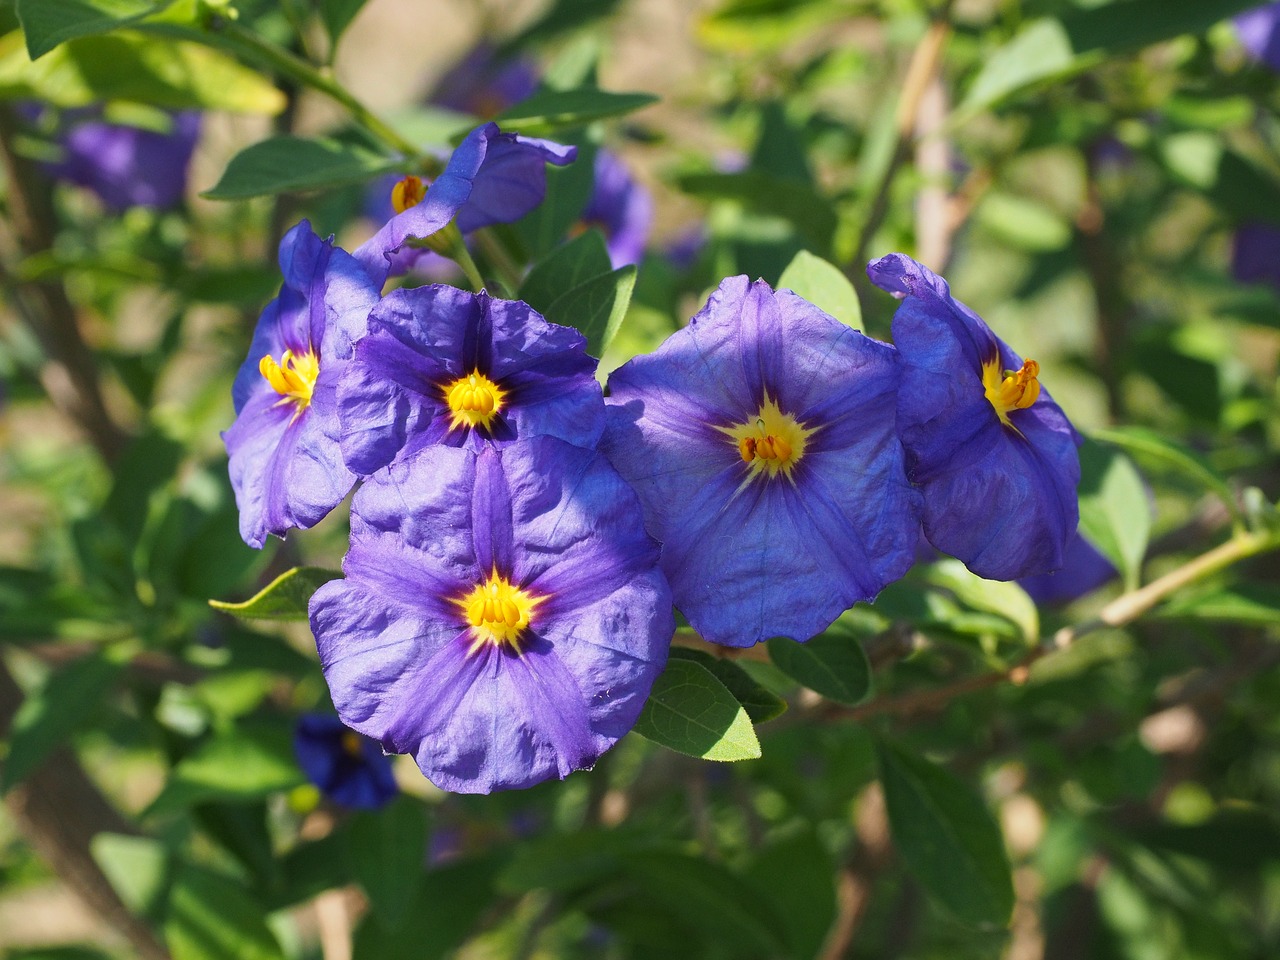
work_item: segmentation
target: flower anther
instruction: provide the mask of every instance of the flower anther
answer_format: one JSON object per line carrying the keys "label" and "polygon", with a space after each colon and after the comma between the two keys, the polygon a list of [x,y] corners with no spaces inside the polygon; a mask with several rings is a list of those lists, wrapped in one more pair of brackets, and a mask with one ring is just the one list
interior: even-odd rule
{"label": "flower anther", "polygon": [[806,427],[793,416],[782,411],[776,402],[766,393],[760,408],[756,415],[745,422],[720,429],[728,435],[751,472],[751,478],[764,474],[771,478],[781,473],[789,479],[795,466],[803,458],[808,438],[816,431]]}
{"label": "flower anther", "polygon": [[315,384],[319,374],[319,356],[309,348],[306,353],[299,355],[287,348],[278,362],[269,354],[264,355],[259,362],[259,370],[273,390],[282,397],[278,404],[293,403],[297,408],[295,416],[310,404]]}
{"label": "flower anther", "polygon": [[998,356],[982,365],[982,378],[985,394],[1003,424],[1012,426],[1009,416],[1010,410],[1027,408],[1034,404],[1040,393],[1040,385],[1038,381],[1039,365],[1035,360],[1025,360],[1021,369],[1017,371],[1002,371],[1000,362]]}
{"label": "flower anther", "polygon": [[519,652],[521,641],[536,608],[546,598],[533,596],[511,583],[494,570],[485,582],[477,585],[462,598],[454,601],[464,611],[465,619],[472,629],[474,639],[473,652],[487,643],[496,646],[509,645],[514,652]]}
{"label": "flower anther", "polygon": [[451,429],[467,427],[488,429],[503,408],[507,397],[507,392],[483,374],[474,371],[468,375],[444,386],[445,399],[452,414]]}

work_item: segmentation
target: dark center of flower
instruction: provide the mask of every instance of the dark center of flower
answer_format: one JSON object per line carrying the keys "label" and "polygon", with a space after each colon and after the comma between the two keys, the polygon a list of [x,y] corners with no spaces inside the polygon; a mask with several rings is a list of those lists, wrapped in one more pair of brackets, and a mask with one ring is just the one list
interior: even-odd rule
{"label": "dark center of flower", "polygon": [[1002,371],[998,357],[983,364],[982,379],[986,396],[1003,424],[1012,426],[1009,416],[1011,410],[1028,408],[1034,404],[1040,393],[1040,386],[1038,380],[1039,366],[1036,361],[1027,359],[1019,371]]}
{"label": "dark center of flower", "polygon": [[361,736],[356,732],[348,730],[341,735],[340,741],[343,751],[349,756],[355,759],[361,759],[363,756],[363,744]]}
{"label": "dark center of flower", "polygon": [[498,646],[506,644],[518,652],[521,639],[529,625],[536,609],[546,598],[532,596],[524,590],[515,586],[494,570],[485,582],[477,585],[463,597],[454,601],[463,611],[473,635],[473,651],[486,643]]}
{"label": "dark center of flower", "polygon": [[729,436],[753,478],[762,474],[772,477],[782,474],[790,479],[793,468],[803,457],[809,437],[815,432],[815,428],[808,428],[791,415],[782,411],[774,400],[766,394],[757,414],[746,421],[732,426],[718,428]]}
{"label": "dark center of flower", "polygon": [[259,364],[259,371],[275,392],[281,396],[280,404],[292,403],[296,406],[295,417],[310,404],[316,380],[319,373],[319,358],[312,349],[298,356],[290,350],[285,351],[278,362],[269,354],[262,357]]}
{"label": "dark center of flower", "polygon": [[468,375],[442,387],[447,404],[452,414],[451,429],[467,427],[488,429],[499,413],[503,410],[508,393],[482,373],[474,371]]}

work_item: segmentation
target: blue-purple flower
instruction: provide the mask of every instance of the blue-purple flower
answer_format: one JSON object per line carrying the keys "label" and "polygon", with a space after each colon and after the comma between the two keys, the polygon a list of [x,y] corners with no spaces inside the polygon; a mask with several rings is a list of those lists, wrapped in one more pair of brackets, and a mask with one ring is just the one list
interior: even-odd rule
{"label": "blue-purple flower", "polygon": [[1236,280],[1246,283],[1265,283],[1280,290],[1280,227],[1271,224],[1258,222],[1245,224],[1238,227],[1233,238],[1232,259],[1232,273]]}
{"label": "blue-purple flower", "polygon": [[1235,17],[1234,22],[1237,34],[1243,46],[1253,57],[1275,70],[1280,71],[1280,2],[1272,2],[1247,11]]}
{"label": "blue-purple flower", "polygon": [[335,715],[308,712],[299,717],[294,734],[295,755],[305,775],[331,800],[343,806],[356,809],[378,809],[397,796],[398,790],[389,761],[377,743],[346,727]]}
{"label": "blue-purple flower", "polygon": [[338,408],[342,431],[342,448],[348,467],[364,477],[398,458],[407,458],[426,446],[440,443],[477,450],[485,444],[501,444],[532,436],[550,435],[582,447],[594,447],[603,429],[605,412],[601,389],[594,377],[596,361],[586,354],[586,339],[576,330],[550,323],[522,301],[506,301],[440,284],[393,291],[370,312],[367,334],[358,341],[338,387]]}
{"label": "blue-purple flower", "polygon": [[647,189],[635,180],[622,159],[608,150],[600,149],[595,157],[593,189],[581,217],[581,224],[587,228],[598,227],[604,235],[612,265],[615,269],[626,265],[639,263],[643,257],[653,217],[652,199]]}
{"label": "blue-purple flower", "polygon": [[935,547],[963,561],[974,572],[987,579],[1007,580],[1049,572],[1062,567],[1064,551],[1078,524],[1079,437],[1065,415],[1039,383],[1039,364],[1015,355],[970,308],[952,297],[946,281],[904,254],[891,254],[868,265],[868,274],[876,285],[902,299],[892,323],[894,340],[902,356],[903,370],[897,406],[897,425],[906,454],[907,475],[924,494],[923,523],[925,534]]}
{"label": "blue-purple flower", "polygon": [[1054,572],[1019,579],[1018,583],[1038,605],[1058,606],[1067,604],[1087,594],[1109,582],[1118,572],[1112,563],[1077,531],[1069,541],[1064,551],[1062,568]]}
{"label": "blue-purple flower", "polygon": [[201,115],[193,110],[170,114],[171,130],[165,132],[109,122],[102,119],[100,110],[69,111],[60,117],[58,138],[62,153],[61,159],[48,165],[47,170],[53,176],[86,187],[98,195],[107,211],[116,212],[135,206],[170,208],[180,204],[185,194],[188,168],[200,130]]}
{"label": "blue-purple flower", "polygon": [[232,386],[237,419],[223,435],[230,459],[229,469],[239,511],[241,535],[250,546],[261,547],[270,533],[282,537],[289,529],[312,527],[340,502],[356,480],[342,461],[335,391],[341,368],[350,355],[352,341],[363,333],[367,315],[379,297],[381,281],[373,281],[354,258],[328,240],[320,240],[305,219],[287,233],[280,245],[279,262],[285,280],[279,295],[263,310],[248,355]]}
{"label": "blue-purple flower", "polygon": [[779,635],[805,641],[819,632],[856,601],[870,599],[910,567],[918,537],[918,494],[905,479],[902,450],[893,428],[899,372],[896,351],[849,328],[791,292],[739,277],[725,280],[696,317],[651,354],[635,358],[610,376],[609,420],[601,447],[640,494],[649,531],[663,543],[662,563],[678,607],[706,640],[742,647]]}
{"label": "blue-purple flower", "polygon": [[351,547],[343,563],[346,578],[323,585],[310,602],[311,623],[332,698],[345,724],[381,742],[388,752],[413,754],[424,775],[444,790],[472,793],[527,786],[589,767],[632,727],[665,660],[674,625],[669,588],[657,567],[658,547],[645,533],[635,494],[599,454],[542,436],[478,452],[438,445],[376,474],[362,485],[353,501]]}
{"label": "blue-purple flower", "polygon": [[400,193],[392,202],[399,212],[353,253],[371,275],[385,280],[395,254],[413,240],[428,240],[453,223],[462,234],[494,224],[516,221],[541,203],[546,191],[546,164],[565,165],[576,159],[577,147],[500,132],[496,124],[488,123],[474,129],[454,151],[440,176],[425,189],[417,178],[407,178],[396,186]]}
{"label": "blue-purple flower", "polygon": [[537,64],[528,56],[501,57],[492,41],[482,39],[440,77],[427,99],[429,103],[489,120],[508,107],[530,96],[538,87],[539,75]]}

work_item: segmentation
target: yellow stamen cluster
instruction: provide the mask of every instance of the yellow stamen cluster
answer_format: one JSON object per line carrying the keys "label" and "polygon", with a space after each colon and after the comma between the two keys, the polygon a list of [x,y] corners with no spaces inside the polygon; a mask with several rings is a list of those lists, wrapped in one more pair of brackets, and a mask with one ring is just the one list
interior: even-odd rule
{"label": "yellow stamen cluster", "polygon": [[780,473],[790,479],[793,468],[803,457],[808,439],[816,431],[802,424],[793,416],[782,411],[774,400],[766,395],[757,414],[745,422],[719,429],[730,437],[743,461],[751,469],[751,478],[763,473],[772,478]]}
{"label": "yellow stamen cluster", "polygon": [[269,354],[262,357],[259,364],[259,371],[275,392],[281,395],[281,404],[292,403],[297,406],[297,415],[310,404],[316,380],[319,373],[319,357],[311,350],[297,356],[290,350],[286,350],[278,362]]}
{"label": "yellow stamen cluster", "polygon": [[361,737],[358,733],[348,730],[341,735],[340,743],[344,752],[350,756],[358,759],[363,757],[363,742]]}
{"label": "yellow stamen cluster", "polygon": [[998,358],[983,364],[982,377],[986,397],[1004,424],[1012,426],[1008,413],[1015,409],[1025,409],[1033,405],[1039,396],[1041,388],[1038,381],[1039,365],[1035,360],[1026,360],[1019,371],[1002,371]]}
{"label": "yellow stamen cluster", "polygon": [[521,638],[528,627],[536,609],[546,598],[534,597],[511,583],[494,570],[485,582],[478,585],[462,598],[454,601],[463,611],[474,638],[473,651],[486,643],[498,646],[506,644],[518,652]]}
{"label": "yellow stamen cluster", "polygon": [[452,414],[451,428],[474,427],[489,428],[504,406],[507,394],[502,388],[478,371],[474,372],[443,387],[445,398]]}
{"label": "yellow stamen cluster", "polygon": [[425,196],[426,190],[422,179],[414,175],[407,175],[393,186],[391,193],[391,201],[393,208],[397,214],[401,213],[421,202]]}

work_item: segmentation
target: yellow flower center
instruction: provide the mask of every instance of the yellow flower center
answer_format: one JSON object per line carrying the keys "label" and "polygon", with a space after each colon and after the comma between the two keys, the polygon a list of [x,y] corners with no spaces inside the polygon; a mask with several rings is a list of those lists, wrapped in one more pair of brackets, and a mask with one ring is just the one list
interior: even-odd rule
{"label": "yellow flower center", "polygon": [[745,422],[732,426],[718,428],[728,435],[751,472],[751,478],[763,474],[773,478],[780,473],[790,479],[793,468],[803,457],[808,439],[816,430],[802,424],[793,416],[782,411],[774,400],[766,394],[757,414]]}
{"label": "yellow flower center", "polygon": [[451,429],[466,427],[478,427],[488,429],[504,407],[507,396],[507,392],[477,370],[443,387],[446,401],[452,414]]}
{"label": "yellow flower center", "polygon": [[426,190],[422,179],[414,175],[407,175],[393,186],[391,193],[391,201],[394,211],[399,214],[421,202],[425,196]]}
{"label": "yellow flower center", "polygon": [[536,609],[546,598],[533,596],[512,584],[495,570],[484,583],[477,585],[463,597],[452,601],[462,609],[473,635],[472,653],[486,643],[498,646],[508,644],[517,653],[523,635],[530,623]]}
{"label": "yellow flower center", "polygon": [[262,357],[259,364],[259,371],[275,392],[282,396],[278,404],[292,403],[296,405],[295,417],[310,404],[316,380],[319,373],[319,359],[315,352],[309,349],[306,353],[297,356],[290,350],[285,351],[278,362],[269,354]]}
{"label": "yellow flower center", "polygon": [[343,750],[347,755],[360,760],[363,756],[363,744],[361,736],[356,732],[348,730],[341,735],[340,742]]}
{"label": "yellow flower center", "polygon": [[1002,371],[998,357],[983,364],[982,377],[985,394],[1003,424],[1013,426],[1009,418],[1010,410],[1028,408],[1034,404],[1040,393],[1040,386],[1038,380],[1039,366],[1036,361],[1027,359],[1019,371]]}

